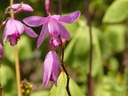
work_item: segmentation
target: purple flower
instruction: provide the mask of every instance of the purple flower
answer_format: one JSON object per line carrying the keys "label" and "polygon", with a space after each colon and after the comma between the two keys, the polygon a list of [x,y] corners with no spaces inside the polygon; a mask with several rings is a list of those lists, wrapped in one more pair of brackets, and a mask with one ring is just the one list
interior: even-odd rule
{"label": "purple flower", "polygon": [[2,39],[3,39],[3,43],[5,43],[6,40],[8,35],[9,35],[9,41],[12,46],[16,45],[18,40],[20,39],[20,35],[25,31],[27,35],[28,35],[35,38],[36,36],[37,38],[37,34],[30,28],[21,23],[20,21],[16,20],[10,18],[7,22],[5,27]]}
{"label": "purple flower", "polygon": [[3,48],[0,42],[0,61],[2,59],[3,55]]}
{"label": "purple flower", "polygon": [[33,9],[30,5],[26,4],[18,3],[19,4],[15,4],[11,5],[11,8],[16,12],[14,13],[18,13],[22,11],[30,12],[34,10]]}
{"label": "purple flower", "polygon": [[53,81],[53,82],[56,86],[57,82],[57,79],[60,72],[59,60],[57,55],[55,51],[50,51],[46,56],[44,63],[44,71],[43,75],[44,73],[43,78],[43,85],[48,86],[50,80]]}
{"label": "purple flower", "polygon": [[39,47],[45,38],[46,35],[49,31],[50,37],[50,44],[55,47],[56,47],[60,46],[62,42],[61,38],[65,38],[66,40],[70,40],[70,35],[69,33],[63,25],[62,23],[65,23],[70,24],[74,22],[78,19],[80,15],[80,11],[76,11],[74,12],[73,12],[67,15],[63,16],[57,15],[52,15],[51,17],[51,15],[47,17],[33,16],[28,17],[23,20],[25,24],[30,25],[28,26],[36,27],[42,25],[43,25],[41,32],[37,41],[37,47]]}

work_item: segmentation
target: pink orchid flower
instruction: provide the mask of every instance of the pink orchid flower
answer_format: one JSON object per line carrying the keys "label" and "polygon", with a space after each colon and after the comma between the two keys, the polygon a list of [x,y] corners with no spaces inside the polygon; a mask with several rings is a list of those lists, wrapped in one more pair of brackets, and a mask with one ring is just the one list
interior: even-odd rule
{"label": "pink orchid flower", "polygon": [[46,56],[44,63],[44,71],[43,75],[44,73],[43,78],[43,84],[44,86],[48,86],[50,80],[53,81],[53,82],[56,86],[57,82],[57,79],[60,72],[59,59],[55,51],[50,51]]}
{"label": "pink orchid flower", "polygon": [[21,3],[19,3],[11,5],[11,8],[16,12],[14,13],[18,13],[22,11],[30,12],[34,10],[33,9],[30,5]]}
{"label": "pink orchid flower", "polygon": [[3,48],[0,42],[0,61],[2,59],[3,55]]}
{"label": "pink orchid flower", "polygon": [[65,38],[66,40],[70,40],[70,35],[69,33],[63,25],[62,23],[66,23],[69,24],[73,23],[78,19],[80,15],[80,11],[77,11],[73,12],[69,14],[64,16],[56,15],[49,15],[48,17],[32,16],[28,17],[23,20],[24,23],[32,27],[37,27],[43,25],[41,32],[37,41],[37,45],[38,49],[39,47],[45,38],[46,35],[49,31],[50,37],[50,41],[49,41],[52,46],[57,47],[61,45],[62,45],[62,41],[61,38]]}
{"label": "pink orchid flower", "polygon": [[4,30],[3,36],[2,39],[4,44],[6,40],[8,35],[10,36],[9,39],[9,41],[12,46],[16,45],[18,40],[20,39],[20,35],[25,31],[27,35],[31,36],[29,37],[34,37],[34,38],[38,36],[33,30],[20,22],[21,21],[15,20],[10,18],[7,22]]}

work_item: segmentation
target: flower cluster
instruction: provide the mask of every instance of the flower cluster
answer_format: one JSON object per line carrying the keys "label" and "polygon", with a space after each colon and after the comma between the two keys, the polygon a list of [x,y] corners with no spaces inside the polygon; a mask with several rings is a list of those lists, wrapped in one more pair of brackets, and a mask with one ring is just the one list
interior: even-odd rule
{"label": "flower cluster", "polygon": [[[3,35],[2,40],[3,38],[3,43],[5,43],[8,36],[9,34],[9,41],[12,46],[16,45],[18,40],[20,39],[21,34],[25,31],[27,35],[28,35],[35,38],[36,37],[38,36],[32,29],[23,24],[19,21],[14,19],[15,18],[9,18],[6,22],[6,24]],[[19,4],[13,4],[11,7],[11,9],[15,10],[13,11],[17,13],[23,11],[31,11],[29,12],[33,11],[32,7],[26,4],[21,4],[23,3]]]}
{"label": "flower cluster", "polygon": [[[31,28],[30,27],[34,27],[42,26],[42,29],[39,36],[37,42],[37,48],[39,48],[44,40],[47,34],[48,36],[49,34],[49,43],[52,48],[51,49],[46,56],[45,61],[44,59],[44,64],[43,81],[43,85],[47,86],[48,85],[50,80],[56,85],[57,83],[57,79],[60,72],[60,64],[58,56],[55,50],[53,49],[61,47],[62,45],[62,40],[63,38],[67,40],[68,42],[70,39],[70,35],[68,31],[63,25],[63,23],[69,24],[73,23],[78,19],[80,15],[80,11],[76,11],[71,13],[67,15],[62,16],[58,15],[51,15],[49,11],[50,9],[50,5],[49,0],[45,0],[45,7],[46,11],[49,15],[47,17],[35,16],[31,16],[24,19],[23,20],[24,24],[19,21],[14,19],[15,18],[9,18],[6,24],[3,35],[3,43],[5,43],[7,39],[8,35],[9,37],[9,41],[12,46],[16,45],[18,41],[20,38],[21,34],[25,31],[25,33],[31,37],[35,37],[34,38],[38,36]],[[13,4],[11,7],[11,9],[15,12],[13,13],[18,13],[22,11],[33,11],[32,7],[26,4],[21,3],[19,4]],[[0,55],[1,57],[1,52]],[[25,25],[29,25],[27,26]]]}
{"label": "flower cluster", "polygon": [[[50,15],[46,17],[35,16],[31,16],[24,19],[23,22],[27,25],[33,27],[43,26],[42,27],[42,29],[38,38],[37,43],[37,48],[39,48],[41,44],[44,40],[47,34],[50,35],[49,44],[54,48],[59,48],[57,47],[62,46],[62,38],[63,38],[69,41],[70,39],[70,35],[66,28],[63,25],[63,23],[69,24],[73,23],[78,19],[80,15],[80,11],[77,11],[73,12],[69,14],[64,16],[56,15]],[[57,82],[57,78],[60,72],[59,61],[58,57],[56,52],[52,50],[52,51],[49,52],[46,57],[44,63],[44,70],[43,81],[43,85],[48,85],[50,80],[54,82],[55,86]],[[49,13],[48,10],[49,10],[49,6],[48,1],[50,0],[46,0],[46,12]]]}

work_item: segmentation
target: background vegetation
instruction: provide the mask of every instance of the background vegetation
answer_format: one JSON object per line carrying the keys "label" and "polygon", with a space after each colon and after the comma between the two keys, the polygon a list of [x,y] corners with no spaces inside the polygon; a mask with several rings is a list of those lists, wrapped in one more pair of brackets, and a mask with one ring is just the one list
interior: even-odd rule
{"label": "background vegetation", "polygon": [[[91,21],[92,25],[93,39],[93,66],[92,70],[93,82],[93,92],[94,96],[128,96],[128,0],[91,0],[90,5]],[[69,31],[71,35],[71,41],[66,43],[65,56],[65,63],[69,73],[71,77],[74,81],[70,84],[72,92],[77,92],[72,96],[80,96],[79,92],[80,93],[86,93],[86,83],[88,71],[89,57],[89,50],[90,50],[88,26],[86,24],[86,19],[84,16],[84,0],[62,0],[63,7],[62,8],[62,13],[65,14],[76,10],[80,10],[82,14],[79,20],[75,23],[71,25],[65,25]],[[20,39],[18,43],[19,54],[21,71],[21,80],[27,79],[30,83],[31,82],[33,86],[31,96],[47,96],[51,87],[47,88],[42,88],[42,76],[43,70],[42,72],[43,61],[48,51],[48,39],[44,41],[40,48],[36,50],[36,43],[37,39],[33,39],[23,34]],[[10,46],[8,42],[4,46],[4,56],[2,61],[0,61],[1,65],[0,72],[0,81],[2,82],[3,90],[3,96],[16,96],[17,92],[15,76],[15,69],[14,62],[13,47]],[[33,7],[35,11],[31,13],[21,13],[16,15],[16,19],[21,20],[28,16],[35,15],[46,16],[44,8],[44,0],[15,0],[16,3],[22,1],[25,3],[29,4]],[[5,9],[9,4],[9,0],[0,0],[0,21]],[[52,14],[58,13],[58,0],[52,0]],[[57,89],[53,88],[50,92],[53,94],[56,90],[60,90],[64,84],[63,84]],[[58,91],[58,93],[50,96],[62,96],[62,91]],[[32,28],[39,34],[41,28]],[[2,36],[3,30],[0,30],[0,39]],[[59,82],[65,81],[62,80],[62,76],[59,77]],[[77,85],[73,82],[76,81]]]}

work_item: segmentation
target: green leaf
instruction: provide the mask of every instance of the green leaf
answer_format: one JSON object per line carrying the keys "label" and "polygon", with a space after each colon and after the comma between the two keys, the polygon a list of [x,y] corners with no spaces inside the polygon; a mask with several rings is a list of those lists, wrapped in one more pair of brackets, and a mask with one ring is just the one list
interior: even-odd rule
{"label": "green leaf", "polygon": [[[89,31],[88,27],[83,20],[84,19],[80,20],[79,21],[79,26],[77,31],[76,29],[76,33],[75,35],[72,39],[71,41],[66,48],[65,53],[65,57],[64,59],[65,63],[72,67],[76,68],[80,67],[79,68],[84,66],[84,74],[87,74],[88,72],[89,59],[90,53],[89,54],[90,46],[90,40]],[[101,63],[102,61],[100,48],[99,43],[99,36],[100,38],[99,34],[100,32],[97,28],[93,27],[92,27],[93,43],[93,66],[94,64],[93,68],[92,75],[95,76],[99,73],[103,73],[100,71],[102,71],[102,63]],[[99,70],[100,68],[101,70]]]}
{"label": "green leaf", "polygon": [[[67,82],[67,78],[66,74],[62,71],[58,79],[57,86],[53,86],[50,92],[50,96],[68,96],[66,89]],[[77,84],[70,78],[69,85],[69,89],[72,96],[84,96]]]}
{"label": "green leaf", "polygon": [[0,81],[2,85],[3,89],[3,93],[2,91],[3,96],[11,96],[9,95],[13,96],[16,96],[17,89],[16,88],[16,79],[14,71],[8,66],[4,64],[3,63],[0,69]]}
{"label": "green leaf", "polygon": [[103,22],[113,23],[117,22],[121,22],[125,20],[127,17],[128,19],[128,0],[115,0],[109,8],[108,8],[107,12],[106,12],[104,17],[103,18]]}
{"label": "green leaf", "polygon": [[106,32],[107,38],[110,44],[110,48],[111,47],[113,51],[118,52],[120,52],[124,50],[125,46],[125,29],[126,31],[125,26],[121,25],[109,25],[111,26],[107,26],[105,30],[106,30]]}

